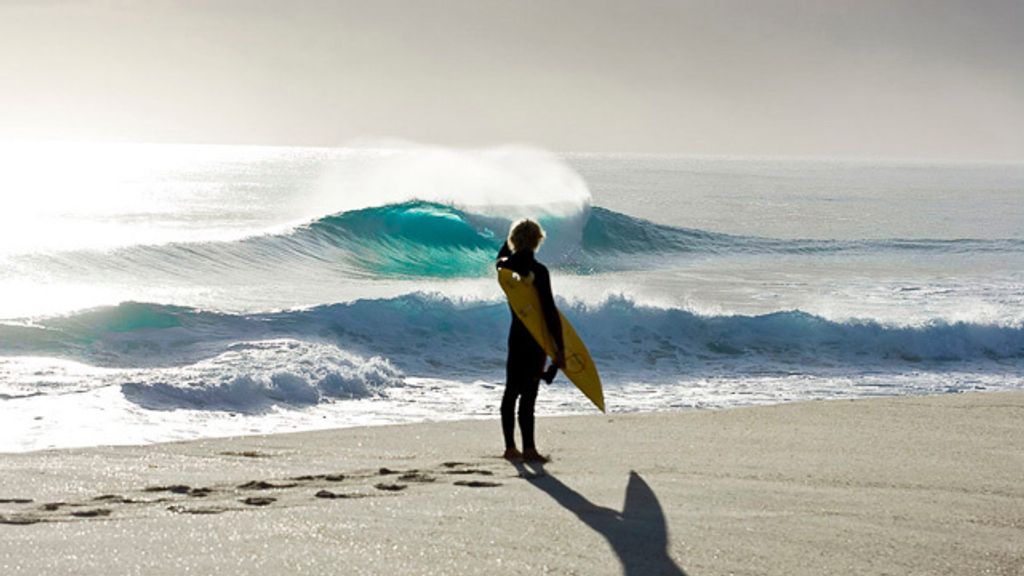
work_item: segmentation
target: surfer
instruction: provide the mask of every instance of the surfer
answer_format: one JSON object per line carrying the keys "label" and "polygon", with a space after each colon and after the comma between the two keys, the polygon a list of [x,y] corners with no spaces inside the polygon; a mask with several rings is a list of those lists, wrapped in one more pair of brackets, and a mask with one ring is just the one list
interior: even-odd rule
{"label": "surfer", "polygon": [[[496,267],[511,270],[523,278],[532,277],[532,283],[538,294],[546,324],[558,351],[550,367],[545,371],[546,353],[515,314],[511,313],[512,319],[508,339],[508,353],[506,367],[506,385],[500,409],[505,446],[504,458],[543,462],[547,460],[536,449],[534,437],[534,410],[540,379],[550,383],[560,366],[564,365],[561,321],[552,295],[549,272],[546,267],[535,259],[535,253],[544,239],[544,232],[538,223],[528,218],[512,223],[508,238],[498,254]],[[517,449],[514,436],[516,399],[520,401],[518,416],[523,443],[523,453]]]}

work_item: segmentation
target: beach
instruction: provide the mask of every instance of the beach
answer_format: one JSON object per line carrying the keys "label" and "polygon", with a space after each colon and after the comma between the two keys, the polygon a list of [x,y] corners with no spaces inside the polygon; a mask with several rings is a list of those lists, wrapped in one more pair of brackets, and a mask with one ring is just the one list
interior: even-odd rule
{"label": "beach", "polygon": [[527,572],[573,574],[1024,574],[1024,427],[1024,393],[1002,392],[804,402],[736,409],[540,418],[539,445],[552,461],[544,466],[513,464],[499,458],[500,430],[496,420],[397,425],[131,446],[42,451],[0,455],[0,566],[4,574],[517,574]]}

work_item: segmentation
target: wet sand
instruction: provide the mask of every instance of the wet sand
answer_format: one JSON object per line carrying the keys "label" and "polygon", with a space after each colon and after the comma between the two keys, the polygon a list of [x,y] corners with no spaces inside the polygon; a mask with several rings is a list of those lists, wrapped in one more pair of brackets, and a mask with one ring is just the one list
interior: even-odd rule
{"label": "wet sand", "polygon": [[0,574],[525,574],[899,574],[1024,574],[1024,393],[978,393],[974,394],[804,403],[720,411],[544,418],[537,425],[541,447],[553,460],[544,466],[512,464],[500,459],[500,429],[496,420],[396,426],[209,440],[135,447],[97,448],[0,455]]}

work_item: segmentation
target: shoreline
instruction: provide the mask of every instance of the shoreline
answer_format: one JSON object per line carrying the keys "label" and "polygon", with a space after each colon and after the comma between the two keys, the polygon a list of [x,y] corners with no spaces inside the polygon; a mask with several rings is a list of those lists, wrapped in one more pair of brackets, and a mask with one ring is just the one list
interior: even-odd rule
{"label": "shoreline", "polygon": [[553,461],[545,466],[514,466],[500,459],[500,429],[496,418],[325,430],[129,446],[64,449],[0,454],[0,564],[9,574],[236,573],[355,573],[433,573],[512,574],[526,570],[589,574],[886,574],[1024,573],[1024,426],[1024,391],[799,402],[718,410],[545,417],[538,420],[538,443]]}
{"label": "shoreline", "polygon": [[[12,399],[33,402],[60,401],[52,415],[34,405],[19,411],[0,412],[0,419],[13,420],[14,438],[21,429],[32,439],[30,448],[0,441],[0,456],[56,451],[124,447],[142,447],[150,445],[317,432],[364,428],[486,421],[498,418],[498,406],[480,403],[481,397],[471,396],[460,400],[475,402],[474,409],[464,413],[407,414],[407,408],[423,398],[399,399],[389,403],[376,399],[364,398],[334,402],[303,408],[309,412],[301,417],[270,424],[259,420],[271,412],[218,411],[231,416],[230,420],[212,421],[203,425],[216,430],[199,436],[192,429],[199,425],[189,413],[205,411],[183,407],[184,418],[167,418],[164,422],[124,423],[105,429],[93,425],[103,417],[102,407],[125,408],[130,405],[121,392],[106,388],[86,392],[101,392],[104,397],[77,411],[71,408],[78,397],[44,395]],[[751,409],[789,404],[894,398],[915,398],[964,394],[988,394],[1024,391],[1020,387],[977,389],[919,390],[900,393],[795,397],[781,397],[768,400],[752,394],[745,403],[730,404],[708,403],[655,408],[648,402],[620,411],[610,411],[604,416],[619,416]],[[538,411],[538,418],[564,418],[601,416],[570,383],[563,383],[545,390],[544,405]],[[449,382],[414,376],[409,382],[423,389],[437,389],[437,385],[448,386]],[[373,410],[361,410],[357,406],[365,402],[376,404]],[[605,391],[613,404],[617,404],[613,391]],[[158,431],[163,426],[175,431],[169,434]],[[80,429],[73,442],[67,440]],[[621,390],[612,389],[616,395],[623,394]],[[300,415],[303,407],[291,413]],[[447,389],[442,392],[449,395],[453,390]],[[111,439],[120,433],[117,442]],[[489,396],[484,402],[494,402]]]}

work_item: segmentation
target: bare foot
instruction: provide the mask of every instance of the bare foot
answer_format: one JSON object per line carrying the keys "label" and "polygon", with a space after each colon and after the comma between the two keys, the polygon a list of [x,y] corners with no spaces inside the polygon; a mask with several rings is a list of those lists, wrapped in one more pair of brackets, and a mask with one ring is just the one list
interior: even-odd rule
{"label": "bare foot", "polygon": [[503,454],[503,458],[507,460],[523,460],[523,455],[518,449],[514,448],[507,448]]}
{"label": "bare foot", "polygon": [[524,460],[528,462],[542,463],[547,463],[549,460],[534,449],[527,449],[522,456]]}

